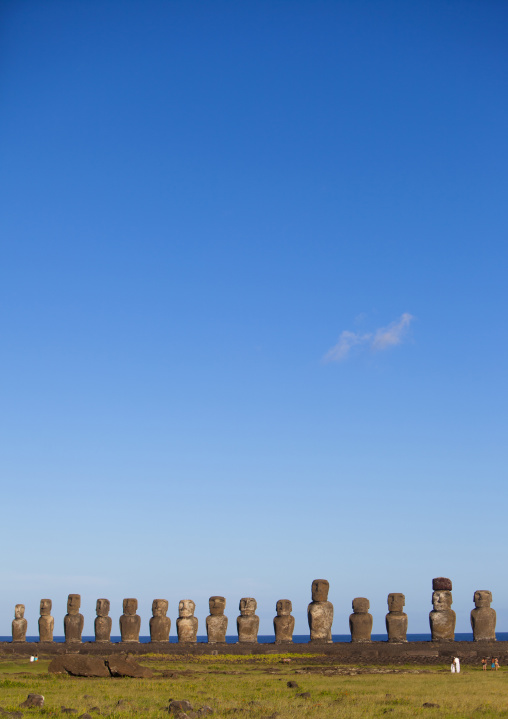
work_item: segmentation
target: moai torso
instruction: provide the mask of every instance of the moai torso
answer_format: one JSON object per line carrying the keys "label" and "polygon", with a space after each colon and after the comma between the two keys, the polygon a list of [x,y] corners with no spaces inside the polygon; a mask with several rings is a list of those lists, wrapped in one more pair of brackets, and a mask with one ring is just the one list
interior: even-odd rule
{"label": "moai torso", "polygon": [[362,597],[354,598],[352,603],[353,613],[349,618],[349,623],[351,635],[351,642],[370,642],[373,623],[373,617],[369,612],[370,604],[369,600]]}
{"label": "moai torso", "polygon": [[452,601],[452,584],[451,579],[440,577],[433,580],[433,594],[432,596],[433,608],[429,615],[431,634],[432,641],[454,641],[456,617],[455,612],[451,609]]}
{"label": "moai torso", "polygon": [[97,615],[94,623],[95,637],[95,642],[110,642],[112,624],[112,620],[109,615],[110,607],[110,600],[103,598],[98,598],[96,604],[96,613]]}
{"label": "moai torso", "polygon": [[179,616],[176,621],[178,640],[181,643],[194,643],[197,641],[198,619],[194,616],[195,608],[195,604],[193,600],[186,599],[179,602]]}
{"label": "moai torso", "polygon": [[490,607],[492,600],[492,592],[485,590],[477,590],[474,594],[475,609],[472,610],[470,617],[474,641],[496,641],[495,629],[496,627],[496,611]]}
{"label": "moai torso", "polygon": [[149,623],[150,629],[150,637],[152,642],[168,642],[171,625],[171,620],[167,617],[168,605],[168,601],[164,599],[154,599],[152,605],[152,616]]}
{"label": "moai torso", "polygon": [[64,626],[65,642],[81,642],[84,620],[83,615],[79,613],[81,598],[79,594],[69,594],[67,604],[67,613],[64,619]]}
{"label": "moai torso", "polygon": [[26,642],[27,621],[24,617],[25,607],[23,604],[17,604],[15,607],[15,618],[12,622],[12,642]]}
{"label": "moai torso", "polygon": [[121,615],[119,622],[122,642],[139,642],[139,638],[141,622],[141,617],[137,615],[138,601],[134,598],[125,598],[123,601],[123,615]]}
{"label": "moai torso", "polygon": [[237,618],[238,641],[241,643],[256,643],[259,627],[259,617],[255,614],[257,607],[257,601],[253,598],[242,598],[239,603],[239,607],[241,614]]}
{"label": "moai torso", "polygon": [[388,595],[388,605],[389,611],[385,618],[388,637],[388,642],[397,643],[407,642],[407,632],[408,620],[407,615],[403,610],[405,603],[405,596],[401,593],[392,593]]}
{"label": "moai torso", "polygon": [[292,642],[293,632],[294,631],[295,619],[291,614],[292,608],[292,604],[290,600],[285,599],[277,600],[276,607],[277,614],[273,620],[276,643]]}
{"label": "moai torso", "polygon": [[226,603],[226,598],[219,596],[213,596],[209,598],[209,609],[210,613],[206,620],[206,626],[208,641],[210,643],[226,643],[226,634],[228,623],[228,619],[224,614]]}
{"label": "moai torso", "polygon": [[54,619],[51,615],[52,603],[52,599],[40,599],[40,616],[38,621],[39,635],[39,642],[53,642],[54,625]]}
{"label": "moai torso", "polygon": [[327,601],[329,586],[328,580],[318,579],[313,581],[312,586],[312,601],[308,606],[308,619],[310,631],[310,640],[315,641],[332,643],[332,636],[331,632],[333,620],[333,604]]}

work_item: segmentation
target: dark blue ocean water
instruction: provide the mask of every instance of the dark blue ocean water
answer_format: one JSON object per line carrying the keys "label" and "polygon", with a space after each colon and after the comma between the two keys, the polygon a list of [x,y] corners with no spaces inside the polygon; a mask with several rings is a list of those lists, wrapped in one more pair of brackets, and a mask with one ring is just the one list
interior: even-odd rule
{"label": "dark blue ocean water", "polygon": [[[430,633],[425,633],[421,634],[407,634],[408,641],[415,642],[430,641],[431,637]],[[455,636],[456,641],[472,641],[473,637],[472,633],[456,633]],[[274,643],[275,638],[274,635],[258,635],[258,643]],[[309,635],[294,635],[293,639],[293,643],[309,643]],[[350,642],[351,638],[350,635],[332,635],[333,642]],[[387,634],[372,634],[373,641],[387,641]],[[508,633],[502,632],[496,632],[497,641],[508,641]],[[238,643],[238,637],[234,635],[226,637],[226,642],[230,644]],[[150,643],[150,637],[148,636],[140,636],[140,643]],[[27,636],[27,642],[38,642],[38,636]],[[83,636],[83,642],[94,642],[94,636]],[[201,643],[207,643],[207,636],[198,636],[197,640]],[[10,642],[12,638],[9,636],[1,636],[0,641],[5,642]],[[64,643],[64,636],[53,637],[55,642]],[[121,641],[120,636],[113,636],[111,639],[112,643],[117,643]],[[177,636],[170,636],[170,643],[177,643]]]}

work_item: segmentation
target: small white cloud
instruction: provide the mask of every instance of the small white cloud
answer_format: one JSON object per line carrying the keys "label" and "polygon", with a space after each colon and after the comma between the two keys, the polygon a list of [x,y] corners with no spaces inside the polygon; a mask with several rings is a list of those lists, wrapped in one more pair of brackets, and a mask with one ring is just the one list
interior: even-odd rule
{"label": "small white cloud", "polygon": [[411,322],[414,318],[410,313],[403,313],[399,320],[393,322],[386,327],[378,329],[375,333],[371,346],[373,351],[380,351],[399,344],[403,341],[403,338]]}
{"label": "small white cloud", "polygon": [[402,342],[411,322],[414,318],[410,313],[403,313],[399,319],[384,327],[378,329],[373,333],[367,333],[353,332],[346,330],[341,333],[337,342],[325,355],[323,359],[324,363],[335,362],[339,362],[347,358],[352,348],[358,346],[369,347],[372,351],[376,352],[385,350]]}
{"label": "small white cloud", "polygon": [[350,351],[354,346],[368,342],[372,336],[370,333],[366,334],[357,333],[345,330],[341,334],[337,342],[326,354],[323,359],[324,362],[331,362],[340,361],[344,359],[348,356]]}

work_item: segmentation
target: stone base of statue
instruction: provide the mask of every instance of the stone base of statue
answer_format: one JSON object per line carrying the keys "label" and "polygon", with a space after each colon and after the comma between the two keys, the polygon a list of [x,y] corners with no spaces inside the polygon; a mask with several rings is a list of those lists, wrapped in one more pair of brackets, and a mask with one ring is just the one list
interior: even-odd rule
{"label": "stone base of statue", "polygon": [[79,613],[75,614],[67,614],[64,618],[64,624],[65,642],[70,643],[80,643],[82,640],[82,634],[84,623],[84,618],[82,614]]}
{"label": "stone base of statue", "polygon": [[152,616],[149,623],[150,631],[150,638],[152,642],[169,642],[169,637],[171,625],[171,621],[169,617],[165,616]]}
{"label": "stone base of statue", "polygon": [[110,642],[111,633],[112,627],[112,618],[108,616],[97,616],[94,623],[95,637],[95,642]]}
{"label": "stone base of statue", "polygon": [[176,621],[178,640],[179,643],[197,643],[198,619],[193,616],[191,617],[179,617]]}
{"label": "stone base of statue", "polygon": [[326,601],[313,601],[308,606],[308,619],[310,631],[310,641],[315,642],[321,642],[332,643],[332,636],[331,631],[333,620],[333,603]]}
{"label": "stone base of statue", "polygon": [[208,643],[226,643],[226,635],[228,623],[228,618],[223,615],[208,615],[206,618],[206,628],[208,640]]}
{"label": "stone base of statue", "polygon": [[12,623],[12,642],[26,642],[27,620],[23,618],[14,619]]}
{"label": "stone base of statue", "polygon": [[473,637],[474,641],[496,641],[495,629],[496,625],[496,613],[494,609],[490,608],[476,608],[471,611],[471,624],[473,632]]}
{"label": "stone base of statue", "polygon": [[39,635],[39,642],[53,642],[54,626],[54,617],[50,616],[44,615],[39,617],[38,623]]}
{"label": "stone base of statue", "polygon": [[258,639],[257,638],[259,627],[259,617],[256,615],[252,615],[248,616],[241,616],[237,617],[237,621],[238,643],[257,643]]}
{"label": "stone base of statue", "polygon": [[273,620],[275,636],[275,642],[276,644],[292,642],[295,622],[295,618],[290,615],[284,615],[280,616],[276,616]]}
{"label": "stone base of statue", "polygon": [[386,616],[385,620],[389,643],[407,643],[407,634],[408,618],[406,613],[402,612],[389,612]]}
{"label": "stone base of statue", "polygon": [[123,614],[120,618],[121,642],[134,642],[139,643],[139,638],[141,623],[141,619],[139,615]]}
{"label": "stone base of statue", "polygon": [[429,615],[431,634],[431,640],[435,642],[450,642],[454,641],[456,618],[455,612],[451,609],[437,611],[433,609]]}

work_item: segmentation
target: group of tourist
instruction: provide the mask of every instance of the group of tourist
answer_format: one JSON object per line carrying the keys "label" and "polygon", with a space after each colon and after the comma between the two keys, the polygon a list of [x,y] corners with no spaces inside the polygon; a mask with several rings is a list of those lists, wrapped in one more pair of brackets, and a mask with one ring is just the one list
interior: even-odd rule
{"label": "group of tourist", "polygon": [[482,668],[485,672],[490,662],[490,666],[491,670],[497,670],[500,668],[499,661],[497,657],[492,657],[489,662],[488,658],[482,658],[481,662],[482,664]]}

